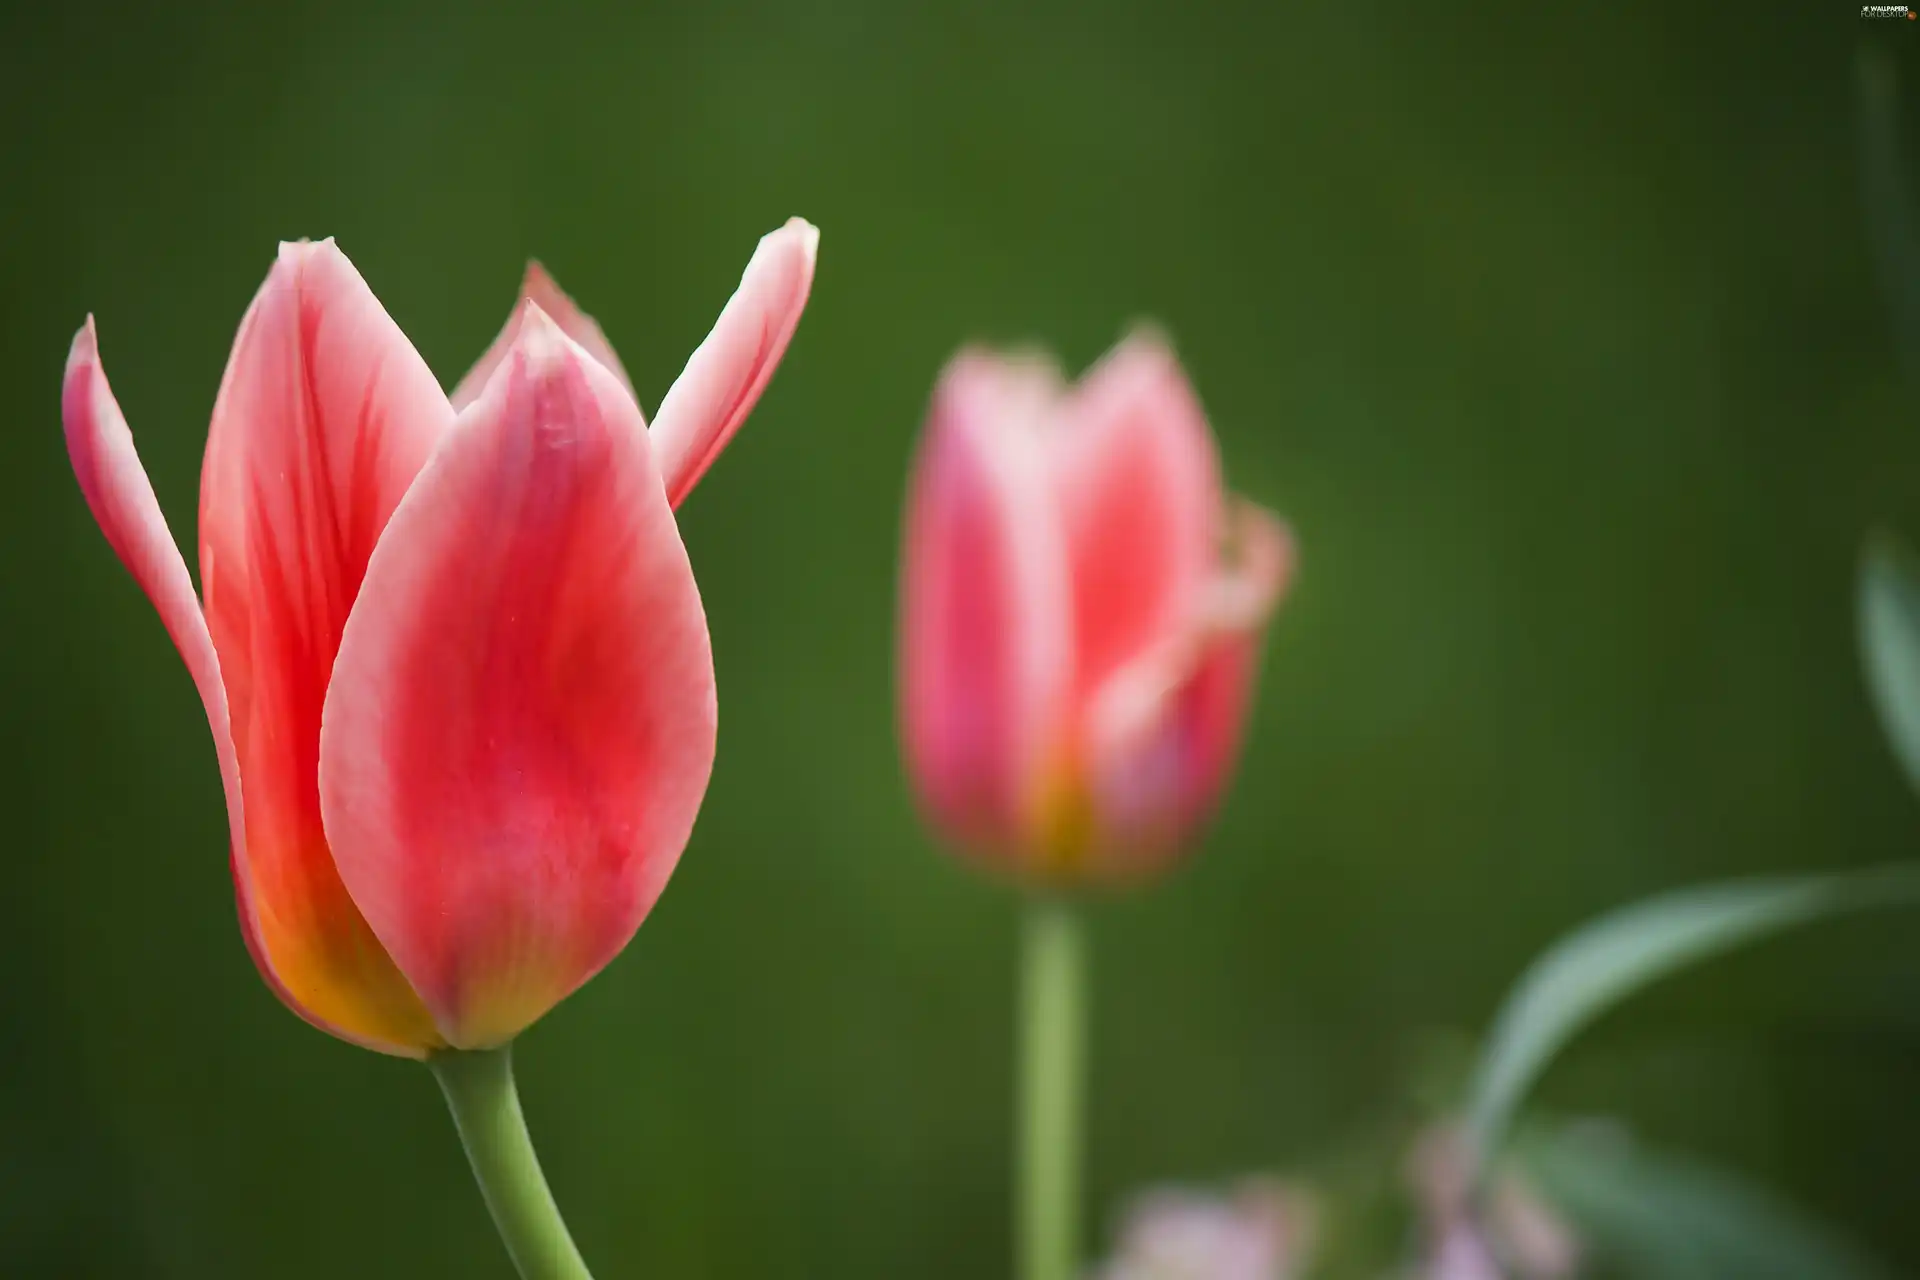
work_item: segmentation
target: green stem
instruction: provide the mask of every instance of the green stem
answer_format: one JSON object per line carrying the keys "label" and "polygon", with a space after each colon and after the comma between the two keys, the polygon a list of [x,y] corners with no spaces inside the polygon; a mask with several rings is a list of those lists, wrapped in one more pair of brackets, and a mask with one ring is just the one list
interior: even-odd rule
{"label": "green stem", "polygon": [[1024,928],[1019,1083],[1018,1274],[1025,1280],[1072,1280],[1077,1270],[1082,1095],[1084,1074],[1085,952],[1078,918],[1070,905],[1038,898],[1029,905]]}
{"label": "green stem", "polygon": [[445,1095],[476,1178],[505,1245],[523,1280],[592,1280],[588,1270],[572,1240],[544,1178],[525,1123],[514,1083],[509,1046],[492,1050],[440,1052],[427,1059]]}

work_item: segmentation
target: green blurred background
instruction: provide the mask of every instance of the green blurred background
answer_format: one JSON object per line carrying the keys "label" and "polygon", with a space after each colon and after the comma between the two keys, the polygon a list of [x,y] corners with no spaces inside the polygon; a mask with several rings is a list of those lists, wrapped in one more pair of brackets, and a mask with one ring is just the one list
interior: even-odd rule
{"label": "green blurred background", "polygon": [[[813,305],[753,422],[680,514],[712,622],[724,717],[714,785],[681,871],[626,955],[521,1042],[522,1089],[557,1195],[603,1276],[1004,1276],[1015,902],[940,854],[906,799],[892,734],[892,603],[901,479],[934,374],[963,339],[1046,341],[1079,368],[1141,316],[1171,329],[1218,429],[1232,486],[1287,513],[1301,535],[1304,574],[1276,626],[1242,779],[1199,857],[1167,886],[1097,910],[1089,1230],[1134,1186],[1294,1166],[1390,1114],[1437,1030],[1479,1031],[1519,966],[1558,933],[1602,907],[1701,877],[1875,863],[1920,849],[1920,811],[1879,739],[1857,670],[1850,592],[1862,533],[1881,520],[1920,536],[1920,438],[1864,231],[1855,148],[1854,55],[1881,39],[1920,84],[1915,36],[1842,5],[1205,5],[994,0],[920,8],[873,0],[528,6],[14,3],[0,15],[0,382],[11,394],[0,474],[0,868],[0,1276],[509,1276],[428,1074],[321,1037],[279,1007],[249,964],[234,921],[218,781],[199,703],[162,629],[89,520],[63,457],[57,391],[68,339],[88,310],[165,510],[189,543],[206,418],[237,321],[283,238],[334,236],[449,385],[500,327],[525,257],[536,254],[605,326],[651,409],[723,303],[757,237],[797,212],[824,231]],[[1549,1103],[1626,1113],[1654,1137],[1750,1171],[1920,1269],[1920,953],[1910,916],[1801,935],[1684,978],[1608,1022],[1546,1082]]]}

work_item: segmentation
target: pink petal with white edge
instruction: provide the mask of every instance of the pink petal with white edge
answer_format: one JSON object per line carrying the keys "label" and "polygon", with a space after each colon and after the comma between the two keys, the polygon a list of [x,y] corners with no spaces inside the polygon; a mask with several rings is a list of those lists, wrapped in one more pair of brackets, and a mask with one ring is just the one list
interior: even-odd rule
{"label": "pink petal with white edge", "polygon": [[1057,375],[1041,366],[964,351],[948,367],[935,391],[930,420],[910,479],[901,562],[899,656],[901,730],[908,770],[922,803],[945,833],[969,847],[1013,857],[1032,845],[1063,729],[1072,664],[1065,540],[1054,508],[1044,439],[1061,393]]}
{"label": "pink petal with white edge", "polygon": [[202,476],[200,518],[201,577],[207,623],[220,660],[245,805],[246,839],[240,850],[261,956],[298,1008],[357,1042],[417,1056],[441,1044],[430,1016],[374,938],[341,882],[323,833],[317,783],[321,713],[338,643],[368,562],[391,513],[454,417],[432,374],[348,260],[332,242],[285,244],[241,324],[213,412]]}
{"label": "pink petal with white edge", "polygon": [[680,504],[738,430],[770,380],[792,336],[809,295],[817,255],[818,229],[797,217],[763,238],[716,324],[662,400],[652,428],[654,447],[672,507]]}
{"label": "pink petal with white edge", "polygon": [[1291,580],[1295,559],[1292,536],[1282,522],[1253,504],[1238,502],[1232,511],[1236,561],[1219,569],[1204,595],[1197,625],[1120,670],[1098,693],[1089,714],[1088,735],[1096,837],[1113,871],[1122,876],[1150,868],[1187,845],[1216,806],[1233,772],[1252,698],[1266,626]]}
{"label": "pink petal with white edge", "polygon": [[1185,628],[1211,575],[1221,531],[1223,498],[1217,453],[1205,416],[1170,348],[1157,336],[1142,330],[1124,340],[1081,379],[1054,444],[1056,476],[1070,534],[1079,691],[1085,697],[1121,666]]}
{"label": "pink petal with white edge", "polygon": [[63,415],[68,449],[77,480],[95,518],[117,556],[153,604],[183,660],[201,698],[213,739],[229,819],[231,867],[235,878],[236,903],[244,937],[264,977],[284,1002],[304,1017],[336,1035],[345,1034],[308,1011],[278,982],[261,949],[247,878],[243,797],[219,661],[183,558],[171,534],[99,359],[94,321],[90,316],[72,343],[63,386]]}
{"label": "pink petal with white edge", "polygon": [[327,830],[341,874],[367,919],[455,1047],[502,1044],[593,975],[625,945],[660,893],[688,838],[711,771],[715,741],[715,689],[707,628],[699,595],[636,406],[616,378],[527,303],[516,344],[406,496],[375,553],[341,646],[322,733],[320,782]]}
{"label": "pink petal with white edge", "polygon": [[619,379],[638,406],[638,398],[616,352],[593,317],[580,309],[538,261],[529,261],[523,279],[518,300],[500,334],[449,397],[455,411],[462,410],[478,398],[516,339],[525,309],[519,304],[530,300],[579,345]]}

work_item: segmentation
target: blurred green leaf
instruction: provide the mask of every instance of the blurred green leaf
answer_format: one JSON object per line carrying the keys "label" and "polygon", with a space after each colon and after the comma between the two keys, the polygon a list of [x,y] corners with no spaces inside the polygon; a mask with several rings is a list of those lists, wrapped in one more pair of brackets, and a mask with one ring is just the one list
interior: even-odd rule
{"label": "blurred green leaf", "polygon": [[1480,1058],[1469,1096],[1469,1132],[1482,1160],[1497,1152],[1518,1105],[1557,1052],[1580,1030],[1629,995],[1667,975],[1792,926],[1851,910],[1920,900],[1920,864],[1848,874],[1759,879],[1682,889],[1616,910],[1586,924],[1556,943],[1524,973],[1504,1004]]}
{"label": "blurred green leaf", "polygon": [[1881,533],[1870,539],[1864,552],[1859,581],[1859,627],[1865,671],[1882,726],[1910,782],[1920,788],[1920,568],[1911,552],[1893,535]]}
{"label": "blurred green leaf", "polygon": [[1774,1193],[1693,1158],[1648,1150],[1619,1129],[1573,1126],[1518,1143],[1521,1167],[1544,1195],[1573,1225],[1597,1274],[1630,1276],[1638,1280],[1891,1280],[1892,1272],[1828,1225]]}

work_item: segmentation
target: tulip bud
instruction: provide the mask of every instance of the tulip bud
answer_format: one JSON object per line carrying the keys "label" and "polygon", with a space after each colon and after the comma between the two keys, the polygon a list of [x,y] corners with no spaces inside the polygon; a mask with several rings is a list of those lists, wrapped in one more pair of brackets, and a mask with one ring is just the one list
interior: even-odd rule
{"label": "tulip bud", "polygon": [[714,753],[715,697],[707,621],[672,511],[738,427],[779,361],[808,294],[817,233],[798,219],[765,239],[715,328],[668,394],[652,432],[601,331],[536,267],[504,333],[452,399],[333,242],[286,244],[241,323],[214,408],[201,482],[198,598],[103,372],[91,318],[72,344],[62,399],[69,453],[82,490],[110,544],[158,610],[203,699],[226,792],[231,863],[243,933],[264,979],[291,1009],[327,1032],[380,1051],[410,1057],[503,1044],[610,961],[643,920],[679,858],[705,791]]}
{"label": "tulip bud", "polygon": [[964,351],[940,379],[909,487],[901,564],[898,674],[901,726],[908,772],[930,821],[966,851],[1032,882],[1053,885],[1127,880],[1161,866],[1192,843],[1223,792],[1238,752],[1266,624],[1287,586],[1294,560],[1290,533],[1272,514],[1224,493],[1212,433],[1173,353],[1155,336],[1136,333],[1070,388],[1043,362]]}

